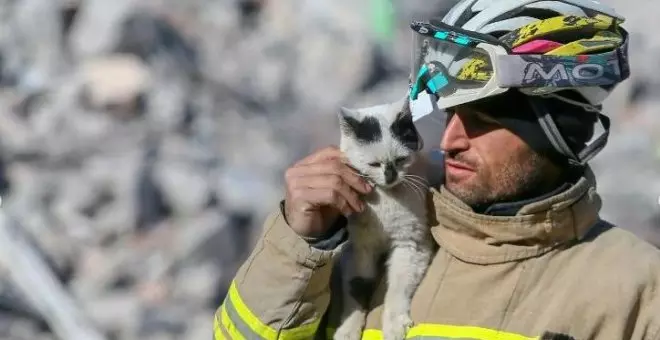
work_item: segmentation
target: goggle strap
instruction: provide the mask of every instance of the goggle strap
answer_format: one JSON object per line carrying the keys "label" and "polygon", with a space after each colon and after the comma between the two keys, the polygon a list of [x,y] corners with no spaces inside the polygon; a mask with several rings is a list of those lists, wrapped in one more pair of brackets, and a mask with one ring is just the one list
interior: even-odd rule
{"label": "goggle strap", "polygon": [[[610,86],[619,83],[628,78],[630,74],[627,56],[628,41],[626,37],[624,43],[615,50],[597,55],[569,56],[518,54],[499,55],[491,58],[496,59],[497,67],[496,76],[500,87],[509,88],[513,87],[539,89],[537,95],[543,93],[542,88],[551,89],[572,88],[586,86]],[[596,73],[598,76],[591,76],[590,73]]]}

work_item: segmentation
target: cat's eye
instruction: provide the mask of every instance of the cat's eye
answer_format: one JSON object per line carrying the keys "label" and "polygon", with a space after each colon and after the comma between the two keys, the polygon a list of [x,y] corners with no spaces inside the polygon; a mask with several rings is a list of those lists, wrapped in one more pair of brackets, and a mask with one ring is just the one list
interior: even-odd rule
{"label": "cat's eye", "polygon": [[400,166],[406,163],[407,159],[407,157],[399,157],[395,159],[395,164],[398,166]]}
{"label": "cat's eye", "polygon": [[379,162],[372,162],[367,164],[370,166],[373,167],[380,167],[381,163]]}

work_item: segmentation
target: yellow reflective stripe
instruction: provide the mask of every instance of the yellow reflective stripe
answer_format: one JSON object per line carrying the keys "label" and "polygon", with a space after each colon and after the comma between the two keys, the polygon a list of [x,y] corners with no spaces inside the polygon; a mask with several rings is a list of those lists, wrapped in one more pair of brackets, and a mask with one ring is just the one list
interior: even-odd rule
{"label": "yellow reflective stripe", "polygon": [[218,314],[214,315],[213,327],[214,331],[214,340],[224,340],[224,334],[223,334],[218,321]]}
{"label": "yellow reflective stripe", "polygon": [[219,310],[217,314],[214,317],[214,340],[231,340],[231,338],[226,332],[224,328],[220,326],[220,319],[219,321],[221,310]]}
{"label": "yellow reflective stripe", "polygon": [[467,339],[492,340],[534,340],[539,338],[537,337],[529,337],[518,334],[501,331],[478,327],[470,326],[439,325],[437,324],[419,324],[411,329],[408,333],[406,338],[408,339],[434,337]]}
{"label": "yellow reflective stripe", "polygon": [[371,329],[366,329],[365,331],[364,329],[361,340],[382,340],[383,338],[382,332],[381,330]]}
{"label": "yellow reflective stripe", "polygon": [[224,328],[224,329],[229,335],[232,339],[245,340],[244,336],[242,335],[238,329],[233,323],[228,315],[227,311],[226,306],[224,303],[221,309],[221,323]]}
{"label": "yellow reflective stripe", "polygon": [[285,329],[280,331],[280,339],[287,340],[292,340],[303,339],[307,340],[313,338],[318,328],[320,321],[320,319],[308,324],[295,328],[289,329]]}
{"label": "yellow reflective stripe", "polygon": [[266,339],[276,339],[277,333],[275,330],[264,324],[251,312],[238,293],[235,282],[232,282],[228,294],[228,298],[231,302],[238,315],[242,320],[253,332]]}
{"label": "yellow reflective stripe", "polygon": [[[507,332],[472,326],[440,325],[441,324],[418,324],[410,329],[405,339],[416,340],[448,340],[452,339],[493,340],[539,340],[539,337],[528,337],[523,335]],[[382,331],[375,329],[365,329],[362,335],[362,340],[383,340]],[[326,339],[331,339],[336,329],[334,328],[326,328]]]}
{"label": "yellow reflective stripe", "polygon": [[309,339],[313,338],[320,322],[320,318],[309,324],[290,329],[281,330],[278,338],[278,331],[265,324],[251,312],[238,293],[235,282],[232,282],[229,290],[227,299],[240,319],[240,322],[248,327],[255,334],[262,338],[269,340],[274,340],[279,339],[286,340]]}
{"label": "yellow reflective stripe", "polygon": [[[363,331],[361,339],[364,340],[381,340],[383,339],[382,332],[381,330],[371,329],[367,329]],[[326,339],[332,339],[336,330],[336,328],[326,328]]]}

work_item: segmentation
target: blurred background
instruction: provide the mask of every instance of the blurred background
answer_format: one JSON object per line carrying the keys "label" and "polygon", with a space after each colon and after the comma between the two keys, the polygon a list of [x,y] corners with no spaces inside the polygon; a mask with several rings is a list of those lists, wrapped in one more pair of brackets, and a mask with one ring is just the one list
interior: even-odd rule
{"label": "blurred background", "polygon": [[[63,339],[77,329],[91,339],[211,339],[213,313],[222,300],[231,278],[253,244],[265,216],[276,207],[282,195],[283,171],[293,162],[318,147],[338,142],[337,106],[368,106],[396,100],[406,94],[411,42],[410,20],[443,15],[454,0],[195,0],[0,0],[0,193],[2,200],[0,227],[0,339]],[[660,65],[660,41],[653,27],[660,2],[648,0],[604,0],[628,18],[625,26],[631,33],[632,76],[608,99],[605,112],[614,120],[609,146],[592,163],[604,201],[603,217],[660,246],[660,83],[655,73]]]}

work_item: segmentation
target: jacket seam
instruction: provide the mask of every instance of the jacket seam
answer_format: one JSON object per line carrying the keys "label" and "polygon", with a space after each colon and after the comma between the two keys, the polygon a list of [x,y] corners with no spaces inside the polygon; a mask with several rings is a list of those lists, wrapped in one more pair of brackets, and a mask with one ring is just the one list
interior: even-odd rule
{"label": "jacket seam", "polygon": [[454,247],[450,243],[445,241],[441,236],[441,246],[448,250],[450,250],[453,256],[464,262],[476,264],[498,264],[516,261],[525,260],[532,258],[541,256],[565,244],[567,242],[561,242],[544,247],[536,249],[514,251],[514,254],[511,253],[499,255],[468,255]]}
{"label": "jacket seam", "polygon": [[[447,263],[443,270],[439,281],[437,284],[437,289],[435,290],[432,298],[431,301],[436,301],[437,295],[438,295],[444,281],[446,277],[446,274],[449,269],[450,266],[454,260],[454,258],[450,253],[446,252],[444,254],[447,258]],[[433,303],[430,303],[424,316],[427,320],[429,316],[432,309],[434,305]]]}
{"label": "jacket seam", "polygon": [[284,321],[278,328],[277,333],[277,339],[279,339],[282,331],[284,330],[285,325],[289,324],[293,318],[297,315],[300,308],[302,304],[303,297],[309,286],[309,283],[313,274],[320,267],[315,265],[315,268],[308,272],[304,280],[304,285],[300,295],[297,299],[290,313]]}
{"label": "jacket seam", "polygon": [[520,288],[525,273],[526,273],[528,266],[528,262],[521,263],[522,268],[518,278],[512,292],[503,314],[502,319],[498,328],[499,330],[503,330],[505,325],[509,322],[509,312],[513,304],[514,299],[517,293]]}
{"label": "jacket seam", "polygon": [[660,325],[659,325],[655,327],[655,331],[653,332],[651,337],[649,338],[652,340],[660,340]]}
{"label": "jacket seam", "polygon": [[246,266],[243,274],[239,282],[236,282],[237,286],[241,286],[243,285],[248,274],[251,270],[256,258],[262,253],[265,247],[263,241],[259,243],[259,248],[255,250],[254,254],[251,257],[248,262]]}

